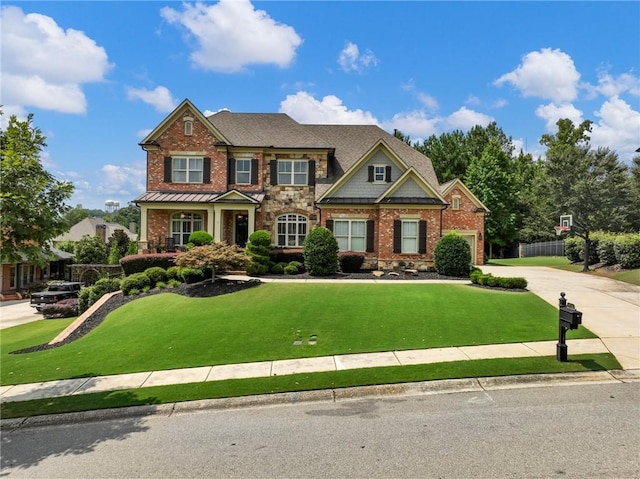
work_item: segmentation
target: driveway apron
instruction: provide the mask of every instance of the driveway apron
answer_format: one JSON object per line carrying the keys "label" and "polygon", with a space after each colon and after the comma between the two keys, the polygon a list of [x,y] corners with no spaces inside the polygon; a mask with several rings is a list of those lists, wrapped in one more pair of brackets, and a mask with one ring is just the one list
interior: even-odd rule
{"label": "driveway apron", "polygon": [[616,358],[624,369],[640,369],[640,287],[611,279],[587,274],[564,271],[546,267],[492,266],[486,265],[482,267],[483,272],[505,277],[525,277],[528,282],[528,289],[552,305],[557,308],[561,292],[565,292],[567,301],[574,304],[576,309],[583,312],[582,324],[599,336],[605,345]]}

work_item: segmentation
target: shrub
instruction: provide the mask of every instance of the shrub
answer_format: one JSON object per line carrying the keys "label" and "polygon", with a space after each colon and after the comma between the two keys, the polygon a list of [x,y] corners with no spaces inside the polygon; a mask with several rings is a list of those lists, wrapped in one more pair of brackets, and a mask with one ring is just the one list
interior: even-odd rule
{"label": "shrub", "polygon": [[44,319],[65,318],[76,316],[79,314],[78,298],[67,298],[56,303],[42,307],[42,311]]}
{"label": "shrub", "polygon": [[250,262],[247,266],[247,272],[251,275],[264,275],[269,271],[271,262],[270,255],[270,250],[271,238],[269,233],[264,230],[257,230],[249,236],[249,241],[246,247],[246,253],[250,259]]}
{"label": "shrub", "polygon": [[[572,237],[565,239],[565,254],[571,263],[579,263],[584,261],[584,251],[585,243],[584,239],[577,237]],[[598,237],[590,238],[589,264],[595,264],[599,262],[598,257]]]}
{"label": "shrub", "polygon": [[276,263],[271,269],[271,273],[276,274],[283,274],[284,270],[284,267],[288,265],[284,263]]}
{"label": "shrub", "polygon": [[168,282],[168,286],[172,288],[175,288],[179,286],[180,284],[180,282],[176,279],[170,279]]}
{"label": "shrub", "polygon": [[287,275],[295,275],[299,273],[299,269],[293,262],[284,267],[284,273]]}
{"label": "shrub", "polygon": [[356,272],[360,270],[364,262],[364,255],[358,254],[347,254],[339,256],[339,262],[341,271],[345,273],[351,273]]}
{"label": "shrub", "polygon": [[270,258],[273,263],[283,263],[286,265],[293,261],[301,262],[299,263],[304,264],[304,256],[302,251],[291,251],[275,250],[271,250],[270,253]]}
{"label": "shrub", "polygon": [[146,286],[150,286],[151,282],[150,278],[144,273],[135,273],[124,278],[121,283],[121,288],[124,295],[134,294],[131,291],[135,289],[139,291],[138,292]]}
{"label": "shrub", "polygon": [[162,289],[166,288],[167,284],[165,282],[161,281],[160,281],[156,283],[156,288]]}
{"label": "shrub", "polygon": [[178,280],[178,282],[180,278],[179,274],[180,268],[179,266],[172,266],[166,270],[167,274],[167,280]]}
{"label": "shrub", "polygon": [[205,274],[203,270],[198,268],[182,267],[180,270],[180,276],[183,282],[190,284],[202,281],[205,277]]}
{"label": "shrub", "polygon": [[140,290],[136,288],[134,288],[129,291],[129,295],[132,296],[138,295],[140,294]]}
{"label": "shrub", "polygon": [[614,244],[614,249],[617,263],[621,265],[622,268],[627,269],[640,268],[640,233],[635,233],[633,234],[625,234],[617,237]]}
{"label": "shrub", "polygon": [[478,268],[473,268],[470,277],[472,283],[483,286],[498,287],[508,289],[526,289],[528,284],[525,278],[519,277],[495,277],[490,274],[485,274]]}
{"label": "shrub", "polygon": [[117,278],[101,278],[95,282],[92,286],[82,288],[78,296],[78,307],[79,313],[83,313],[85,311],[105,294],[116,291],[121,290],[121,279]]}
{"label": "shrub", "polygon": [[245,270],[247,259],[242,250],[236,245],[229,245],[223,242],[216,242],[208,245],[195,246],[189,250],[178,255],[175,261],[176,266],[207,270],[213,275],[214,272],[221,272],[233,270]]}
{"label": "shrub", "polygon": [[451,232],[441,238],[436,245],[434,252],[434,265],[437,272],[442,275],[458,277],[469,277],[471,260],[471,253],[469,243],[461,236],[455,232]]}
{"label": "shrub", "polygon": [[616,264],[615,245],[616,236],[612,234],[603,234],[599,239],[597,250],[597,254],[599,258],[600,262],[606,265],[611,265]]}
{"label": "shrub", "polygon": [[124,273],[128,276],[135,273],[141,273],[152,267],[159,267],[165,269],[165,270],[175,265],[175,260],[179,253],[158,253],[156,254],[139,254],[126,256],[119,261],[123,269]]}
{"label": "shrub", "polygon": [[108,259],[108,251],[107,247],[100,236],[92,236],[86,235],[76,242],[74,250],[74,263],[79,264],[106,264]]}
{"label": "shrub", "polygon": [[305,238],[303,247],[304,265],[309,274],[316,276],[330,275],[336,273],[338,269],[338,254],[339,248],[336,240],[332,232],[328,229],[324,227],[317,227],[310,232]]}
{"label": "shrub", "polygon": [[189,237],[188,242],[194,244],[192,245],[196,246],[210,245],[213,241],[213,236],[205,231],[196,231],[191,233]]}
{"label": "shrub", "polygon": [[165,269],[158,267],[151,267],[143,272],[149,277],[152,286],[155,286],[158,282],[162,282],[166,281],[167,277],[167,272]]}
{"label": "shrub", "polygon": [[87,310],[90,305],[90,297],[92,292],[91,289],[93,287],[83,287],[80,291],[78,295],[78,310],[80,315]]}
{"label": "shrub", "polygon": [[479,280],[482,275],[483,277],[483,274],[481,270],[477,268],[475,268],[470,274],[470,279],[473,284],[479,284]]}

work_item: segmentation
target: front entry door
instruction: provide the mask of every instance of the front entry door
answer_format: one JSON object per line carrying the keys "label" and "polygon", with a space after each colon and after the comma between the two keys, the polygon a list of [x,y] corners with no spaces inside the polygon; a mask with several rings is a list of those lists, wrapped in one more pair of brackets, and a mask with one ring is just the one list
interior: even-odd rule
{"label": "front entry door", "polygon": [[236,214],[235,219],[235,244],[241,247],[245,247],[248,240],[248,215],[244,214]]}

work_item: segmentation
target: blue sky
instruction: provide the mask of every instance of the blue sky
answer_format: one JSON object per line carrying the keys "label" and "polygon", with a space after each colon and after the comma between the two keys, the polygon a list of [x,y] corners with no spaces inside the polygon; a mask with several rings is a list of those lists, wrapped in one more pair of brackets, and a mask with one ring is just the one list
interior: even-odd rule
{"label": "blue sky", "polygon": [[301,123],[374,123],[391,132],[396,127],[416,140],[495,121],[522,148],[536,157],[545,153],[538,143],[542,133],[553,132],[558,118],[593,121],[592,146],[610,146],[628,164],[640,142],[640,2],[340,2],[224,0],[220,2],[19,2],[3,1],[1,22],[3,126],[11,113],[23,118],[30,112],[47,137],[48,146],[42,158],[46,168],[58,178],[72,181],[76,188],[70,204],[103,209],[106,199],[125,205],[145,190],[145,154],[137,143],[186,97],[202,111],[209,114],[226,107],[235,112],[285,112]]}

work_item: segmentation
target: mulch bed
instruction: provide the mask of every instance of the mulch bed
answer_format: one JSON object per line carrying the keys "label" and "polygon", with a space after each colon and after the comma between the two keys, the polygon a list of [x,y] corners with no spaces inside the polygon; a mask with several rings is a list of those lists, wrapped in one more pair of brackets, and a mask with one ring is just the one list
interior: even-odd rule
{"label": "mulch bed", "polygon": [[[21,354],[51,349],[67,344],[78,339],[87,334],[99,325],[109,313],[135,299],[152,295],[164,293],[173,293],[191,297],[211,297],[235,292],[262,284],[259,279],[252,279],[247,281],[216,278],[215,281],[208,280],[200,283],[190,284],[181,284],[175,288],[155,289],[148,292],[133,296],[116,295],[111,298],[97,311],[88,318],[64,340],[58,343],[51,345],[47,343],[11,352],[10,354]],[[444,276],[434,272],[420,272],[413,274],[385,275],[381,277],[376,277],[370,272],[359,272],[346,274],[342,273],[322,277],[312,276],[307,273],[295,275],[269,275],[268,278],[281,279],[307,279],[312,280],[333,279],[350,280],[373,279],[396,281],[429,280],[436,280],[443,279],[464,281],[469,279]]]}

